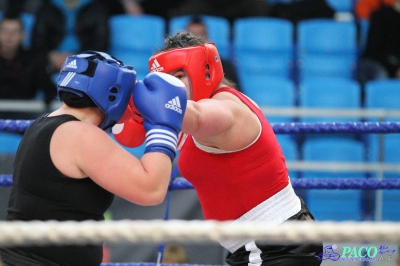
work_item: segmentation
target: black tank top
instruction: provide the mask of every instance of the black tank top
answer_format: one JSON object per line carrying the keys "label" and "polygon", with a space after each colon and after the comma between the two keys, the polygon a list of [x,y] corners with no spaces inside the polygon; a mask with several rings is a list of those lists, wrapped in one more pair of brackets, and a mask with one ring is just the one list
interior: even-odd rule
{"label": "black tank top", "polygon": [[[8,208],[7,220],[22,220],[26,221],[35,220],[81,221],[86,220],[104,220],[103,214],[109,207],[113,201],[114,195],[99,186],[89,178],[77,179],[67,177],[58,170],[53,163],[50,156],[50,140],[56,128],[63,123],[70,121],[77,121],[78,119],[68,114],[54,117],[42,116],[32,123],[25,132],[15,157],[13,180]],[[62,265],[69,265],[73,266],[80,265],[100,265],[102,258],[102,246],[69,246],[33,247],[22,249]]]}

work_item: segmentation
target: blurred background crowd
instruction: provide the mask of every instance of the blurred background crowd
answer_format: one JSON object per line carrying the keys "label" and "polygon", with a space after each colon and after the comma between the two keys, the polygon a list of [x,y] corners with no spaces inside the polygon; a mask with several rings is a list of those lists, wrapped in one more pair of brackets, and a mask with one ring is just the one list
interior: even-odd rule
{"label": "blurred background crowd", "polygon": [[[221,56],[226,77],[235,82],[239,90],[247,94],[262,106],[273,107],[300,107],[348,109],[373,108],[381,110],[400,110],[400,0],[153,0],[0,0],[0,119],[34,119],[57,103],[56,93],[57,75],[65,58],[70,55],[85,50],[105,51],[135,68],[140,80],[148,73],[147,59],[162,46],[164,38],[181,30],[187,30],[217,44]],[[392,163],[400,163],[396,149],[400,142],[399,134],[393,134],[385,140],[385,157],[378,149],[377,135],[368,137],[356,135],[314,137],[300,136],[278,136],[287,160],[311,159],[329,160],[336,152],[341,161],[374,162],[381,160]],[[400,195],[399,191],[390,191],[388,206],[393,206],[377,215],[375,207],[376,193],[359,191],[314,191],[303,197],[310,202],[314,199],[320,203],[307,203],[320,219],[330,218],[364,220],[400,220],[400,214],[397,205]],[[153,207],[135,206],[117,198],[109,212],[109,219],[163,219],[166,203]],[[174,193],[170,217],[180,219],[202,219],[202,214],[194,191],[182,191]],[[108,245],[110,261],[152,261],[155,257],[157,246],[134,246]],[[271,122],[303,122],[392,121],[386,117],[343,117],[339,116],[313,117],[286,116],[268,116]],[[188,256],[197,263],[212,264],[223,264],[223,250],[217,245],[201,245],[204,256],[198,253],[199,245],[186,245]],[[343,199],[340,214],[328,213],[324,207],[332,198]],[[0,156],[0,173],[12,173],[12,158]],[[0,219],[4,219],[7,189],[1,187]],[[304,173],[291,171],[291,178],[305,177]],[[29,109],[26,100],[42,103]],[[400,178],[399,173],[388,177]],[[17,144],[20,138],[12,136]],[[310,151],[317,151],[315,156]]]}

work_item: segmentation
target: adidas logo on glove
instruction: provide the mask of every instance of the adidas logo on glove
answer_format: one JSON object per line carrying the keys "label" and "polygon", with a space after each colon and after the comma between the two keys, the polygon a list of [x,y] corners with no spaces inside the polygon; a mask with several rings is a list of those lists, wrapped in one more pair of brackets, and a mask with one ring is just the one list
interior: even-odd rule
{"label": "adidas logo on glove", "polygon": [[179,113],[180,114],[182,114],[182,111],[179,97],[177,96],[167,102],[165,105],[166,108],[173,110]]}

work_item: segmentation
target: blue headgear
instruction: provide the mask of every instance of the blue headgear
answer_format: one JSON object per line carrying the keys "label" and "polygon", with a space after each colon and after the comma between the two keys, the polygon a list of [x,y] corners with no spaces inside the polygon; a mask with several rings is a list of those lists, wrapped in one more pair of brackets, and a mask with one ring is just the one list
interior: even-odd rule
{"label": "blue headgear", "polygon": [[61,91],[69,92],[82,97],[86,94],[105,114],[105,118],[100,126],[103,130],[108,131],[119,121],[126,109],[131,96],[136,79],[136,73],[131,66],[126,66],[120,61],[103,52],[90,51],[86,51],[79,54],[70,56],[66,59],[63,65],[58,79],[57,88],[58,93]]}

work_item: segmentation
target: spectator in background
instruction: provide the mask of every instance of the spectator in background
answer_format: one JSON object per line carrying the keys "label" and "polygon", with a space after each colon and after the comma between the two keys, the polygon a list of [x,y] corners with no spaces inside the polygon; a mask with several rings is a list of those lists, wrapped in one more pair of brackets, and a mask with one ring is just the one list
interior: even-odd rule
{"label": "spectator in background", "polygon": [[357,19],[362,19],[369,20],[372,12],[377,10],[381,8],[383,6],[390,6],[397,0],[357,0],[359,1],[355,1],[354,8],[355,14]]}
{"label": "spectator in background", "polygon": [[308,19],[319,18],[334,18],[335,10],[324,0],[299,0],[295,1],[292,1],[288,3],[280,3],[273,6],[270,11],[270,16],[280,18],[287,19],[295,24],[302,20]]}
{"label": "spectator in background", "polygon": [[124,14],[137,15],[139,15],[144,14],[144,10],[142,6],[141,5],[140,1],[136,0],[120,0],[124,11]]}
{"label": "spectator in background", "polygon": [[[120,5],[124,5],[127,4],[123,2],[132,2],[136,5],[135,10],[141,9],[144,14],[160,16],[166,20],[168,20],[170,17],[171,12],[179,5],[186,0],[126,0],[118,0],[120,1],[112,0],[97,0],[100,1],[106,1],[115,3],[116,2],[120,2]],[[123,6],[124,11],[120,13],[132,13],[124,7]],[[132,14],[135,14],[136,10],[135,12]]]}
{"label": "spectator in background", "polygon": [[4,10],[8,10],[6,12],[9,14],[19,14],[23,12],[29,13],[31,14],[35,14],[43,3],[50,0],[33,0],[35,1],[29,0],[3,0],[4,2]]}
{"label": "spectator in background", "polygon": [[[190,33],[207,41],[211,41],[208,34],[207,27],[204,22],[203,22],[199,16],[193,16],[190,22],[187,24],[186,29]],[[220,58],[222,59],[221,60],[224,72],[226,78],[233,82],[237,85],[237,88],[240,92],[240,88],[239,83],[240,85],[239,79],[237,75],[235,67],[233,66],[229,60]]]}
{"label": "spectator in background", "polygon": [[232,23],[236,18],[244,17],[265,16],[269,15],[270,6],[267,1],[253,0],[221,0],[217,1],[213,0],[186,0],[181,2],[173,11],[170,15],[171,17],[191,14],[194,15],[207,15],[218,16],[226,18]]}
{"label": "spectator in background", "polygon": [[24,30],[22,20],[17,16],[10,16],[6,15],[0,22],[0,99],[34,99],[41,90],[43,92],[46,103],[49,103],[56,96],[56,87],[52,82],[49,73],[46,72],[46,60],[39,55],[29,50],[24,49],[22,45],[24,38]]}
{"label": "spectator in background", "polygon": [[109,38],[110,34],[108,21],[109,15],[107,8],[102,2],[93,0],[49,0],[42,5],[37,14],[32,36],[32,49],[39,52],[48,58],[52,70],[55,74],[59,72],[63,63],[68,56],[86,50],[108,51],[109,47]]}
{"label": "spectator in background", "polygon": [[369,80],[387,78],[400,78],[400,0],[396,0],[391,6],[384,6],[371,14],[370,22],[365,50],[365,51],[359,64],[357,75],[358,80],[363,84]]}
{"label": "spectator in background", "polygon": [[185,249],[181,246],[176,244],[167,244],[164,249],[163,259],[162,262],[166,264],[185,264],[189,263],[188,256]]}

